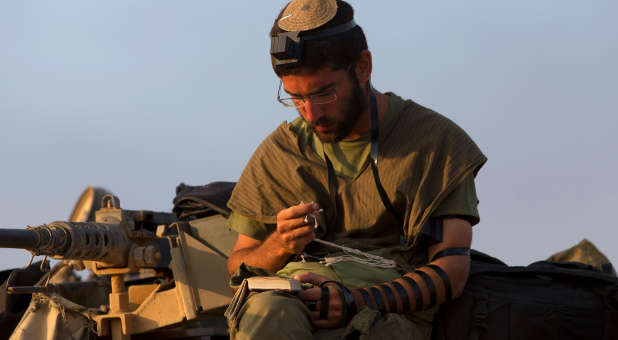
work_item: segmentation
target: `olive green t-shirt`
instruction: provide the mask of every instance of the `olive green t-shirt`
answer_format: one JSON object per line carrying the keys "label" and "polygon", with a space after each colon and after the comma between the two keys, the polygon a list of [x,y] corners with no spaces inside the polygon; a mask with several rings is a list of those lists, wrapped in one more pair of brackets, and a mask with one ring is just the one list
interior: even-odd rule
{"label": "olive green t-shirt", "polygon": [[[368,133],[356,139],[350,140],[343,140],[336,143],[322,143],[318,137],[308,129],[305,121],[300,117],[290,123],[290,129],[297,134],[299,139],[309,143],[314,152],[324,159],[324,152],[328,156],[334,168],[336,175],[350,180],[358,176],[365,166],[370,153],[371,145],[371,135]],[[436,208],[431,217],[456,217],[468,220],[473,226],[479,222],[478,201],[473,177],[468,177]],[[275,229],[275,225],[268,225],[237,213],[232,212],[228,220],[228,226],[232,229],[251,238],[262,241]],[[380,130],[386,130],[394,121],[405,105],[405,101],[394,93],[386,93],[389,97],[389,103],[387,111],[380,121]]]}

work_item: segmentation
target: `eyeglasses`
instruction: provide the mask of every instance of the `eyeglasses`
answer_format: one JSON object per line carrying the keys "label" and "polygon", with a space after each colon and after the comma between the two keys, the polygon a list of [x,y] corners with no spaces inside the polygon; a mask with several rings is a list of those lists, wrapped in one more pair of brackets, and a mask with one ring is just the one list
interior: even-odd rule
{"label": "eyeglasses", "polygon": [[305,105],[306,101],[310,101],[314,104],[321,105],[331,103],[337,100],[336,87],[334,87],[323,92],[311,95],[305,96],[297,96],[281,98],[281,94],[282,82],[280,81],[277,97],[277,99],[280,103],[286,107],[293,108],[299,108]]}

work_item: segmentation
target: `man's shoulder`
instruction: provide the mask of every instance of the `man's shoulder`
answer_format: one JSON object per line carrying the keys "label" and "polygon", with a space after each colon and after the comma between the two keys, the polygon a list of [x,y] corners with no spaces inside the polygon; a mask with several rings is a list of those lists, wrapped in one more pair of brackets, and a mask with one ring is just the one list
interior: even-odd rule
{"label": "man's shoulder", "polygon": [[455,125],[450,119],[434,110],[420,104],[412,99],[406,98],[392,92],[385,92],[389,97],[389,107],[387,115],[393,117],[387,126],[392,128],[407,129],[413,128],[414,129],[423,128],[425,124],[435,124],[439,122],[446,126]]}
{"label": "man's shoulder", "polygon": [[284,121],[280,124],[266,137],[264,139],[258,147],[256,151],[257,151],[263,148],[271,148],[275,146],[279,147],[288,148],[294,145],[297,138],[298,122],[297,124],[295,120],[291,123]]}
{"label": "man's shoulder", "polygon": [[395,122],[391,126],[392,131],[388,131],[387,134],[408,136],[407,140],[413,140],[436,141],[447,136],[455,137],[455,139],[463,138],[468,139],[469,137],[463,129],[455,122],[446,116],[432,109],[422,105],[410,99],[402,100],[400,114],[396,117]]}
{"label": "man's shoulder", "polygon": [[265,138],[256,149],[247,165],[260,163],[259,168],[262,169],[276,167],[292,167],[296,166],[300,163],[313,160],[307,159],[307,145],[299,138],[303,138],[302,131],[304,127],[303,123],[297,119],[291,122],[284,121]]}
{"label": "man's shoulder", "polygon": [[483,164],[486,159],[472,138],[457,124],[449,118],[431,109],[421,105],[411,100],[407,100],[404,107],[395,122],[391,125],[391,129],[381,135],[385,157],[400,160],[405,158],[411,161],[420,157],[426,161],[430,161],[436,164],[442,164],[446,167],[448,162],[459,161],[463,164]]}

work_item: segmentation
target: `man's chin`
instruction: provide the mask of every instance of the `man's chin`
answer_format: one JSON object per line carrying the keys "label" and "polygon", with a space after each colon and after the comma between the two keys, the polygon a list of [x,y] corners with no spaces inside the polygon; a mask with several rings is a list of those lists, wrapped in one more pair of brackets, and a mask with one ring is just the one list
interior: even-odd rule
{"label": "man's chin", "polygon": [[314,132],[321,142],[326,143],[334,143],[339,142],[342,138],[335,132],[322,132],[315,130],[314,131]]}
{"label": "man's chin", "polygon": [[326,143],[333,143],[338,141],[337,139],[338,135],[337,133],[337,129],[324,129],[323,127],[319,128],[315,126],[309,126],[310,130],[318,137],[321,142]]}
{"label": "man's chin", "polygon": [[336,129],[330,129],[326,131],[321,131],[316,129],[312,129],[315,134],[319,138],[322,143],[336,143],[342,140],[344,136],[341,135],[341,131],[340,130],[335,128]]}

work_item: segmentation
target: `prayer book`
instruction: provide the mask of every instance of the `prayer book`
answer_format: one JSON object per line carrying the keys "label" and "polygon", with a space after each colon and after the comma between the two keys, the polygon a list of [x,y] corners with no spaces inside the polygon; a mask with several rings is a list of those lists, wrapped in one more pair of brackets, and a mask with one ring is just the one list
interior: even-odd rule
{"label": "prayer book", "polygon": [[300,282],[294,279],[278,277],[255,276],[247,279],[246,280],[250,291],[282,290],[290,292],[298,292],[302,290],[302,286]]}

